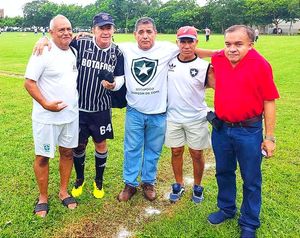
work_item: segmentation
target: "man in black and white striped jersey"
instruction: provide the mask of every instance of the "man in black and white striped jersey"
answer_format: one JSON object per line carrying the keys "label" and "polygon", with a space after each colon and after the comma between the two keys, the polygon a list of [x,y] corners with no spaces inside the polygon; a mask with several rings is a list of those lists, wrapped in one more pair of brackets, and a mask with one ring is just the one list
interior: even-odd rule
{"label": "man in black and white striped jersey", "polygon": [[99,13],[93,19],[93,31],[94,37],[84,37],[79,39],[75,39],[70,43],[78,52],[77,66],[79,71],[78,78],[79,108],[79,125],[80,129],[79,136],[79,145],[74,151],[74,162],[76,173],[76,180],[72,192],[73,197],[77,197],[82,194],[84,183],[85,149],[91,135],[95,146],[95,168],[96,172],[93,194],[97,198],[102,198],[104,195],[104,190],[102,185],[103,181],[103,175],[108,154],[108,149],[106,139],[113,139],[113,130],[111,120],[111,92],[102,86],[102,80],[116,82],[116,86],[114,90],[119,90],[123,84],[124,80],[124,60],[123,55],[118,46],[112,43],[112,36],[114,32],[114,23],[112,17],[106,13]]}

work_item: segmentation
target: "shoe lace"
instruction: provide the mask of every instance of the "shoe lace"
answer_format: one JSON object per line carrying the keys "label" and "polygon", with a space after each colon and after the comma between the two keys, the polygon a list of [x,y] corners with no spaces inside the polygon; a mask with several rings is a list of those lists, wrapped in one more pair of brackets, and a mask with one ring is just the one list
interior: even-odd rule
{"label": "shoe lace", "polygon": [[201,196],[203,192],[203,189],[199,186],[195,187],[194,188],[194,194],[197,196]]}
{"label": "shoe lace", "polygon": [[182,187],[180,184],[173,184],[172,187],[173,193],[176,194],[177,194],[181,191]]}

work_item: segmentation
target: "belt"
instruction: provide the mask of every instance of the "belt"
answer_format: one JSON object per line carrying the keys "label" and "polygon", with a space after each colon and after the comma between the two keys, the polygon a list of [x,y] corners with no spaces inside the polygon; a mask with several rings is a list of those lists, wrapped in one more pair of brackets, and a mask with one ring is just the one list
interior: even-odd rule
{"label": "belt", "polygon": [[243,121],[237,122],[233,122],[223,121],[224,124],[229,127],[249,127],[254,123],[261,121],[262,121],[262,115],[260,115]]}

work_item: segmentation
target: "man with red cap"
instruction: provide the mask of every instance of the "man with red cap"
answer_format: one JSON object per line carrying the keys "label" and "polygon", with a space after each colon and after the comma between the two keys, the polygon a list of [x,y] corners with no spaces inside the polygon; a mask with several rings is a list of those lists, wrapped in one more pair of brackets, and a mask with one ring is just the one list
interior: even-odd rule
{"label": "man with red cap", "polygon": [[196,203],[200,203],[203,199],[203,188],[201,185],[205,162],[203,154],[203,149],[211,148],[210,137],[207,120],[206,121],[207,107],[205,100],[205,89],[208,87],[214,87],[212,75],[209,63],[201,59],[195,54],[195,50],[198,43],[196,28],[189,26],[185,26],[178,29],[177,34],[177,43],[180,53],[169,62],[168,75],[168,95],[167,122],[165,142],[166,146],[171,148],[172,156],[172,166],[176,182],[172,186],[172,192],[170,193],[169,200],[174,203],[180,199],[184,191],[183,170],[182,172],[183,162],[184,145],[187,145],[193,161],[194,175],[194,182],[192,200]]}

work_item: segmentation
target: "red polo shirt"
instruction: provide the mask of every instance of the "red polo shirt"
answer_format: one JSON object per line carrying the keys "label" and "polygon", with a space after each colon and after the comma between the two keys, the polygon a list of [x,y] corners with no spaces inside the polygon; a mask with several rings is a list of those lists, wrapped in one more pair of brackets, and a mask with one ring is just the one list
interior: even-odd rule
{"label": "red polo shirt", "polygon": [[216,82],[215,87],[215,95],[214,99],[215,111],[218,117],[224,121],[235,122],[239,122],[262,114],[264,109],[264,101],[270,101],[279,98],[278,92],[274,83],[272,69],[269,63],[255,50],[251,49],[243,59],[233,68],[223,51],[215,54],[212,58],[212,64],[214,68]]}

